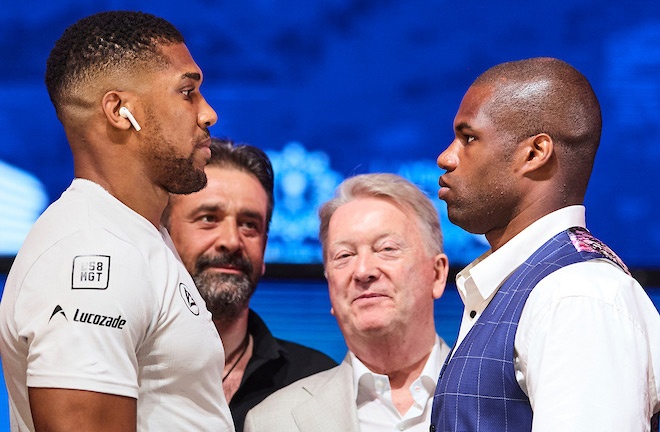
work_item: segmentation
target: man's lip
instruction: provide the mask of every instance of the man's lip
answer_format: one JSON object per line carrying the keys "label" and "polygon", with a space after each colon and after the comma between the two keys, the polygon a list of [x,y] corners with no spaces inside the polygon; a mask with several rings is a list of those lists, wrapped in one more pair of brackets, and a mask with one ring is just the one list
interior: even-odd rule
{"label": "man's lip", "polygon": [[236,267],[228,266],[209,266],[205,270],[209,270],[222,273],[241,274],[245,273],[240,269]]}
{"label": "man's lip", "polygon": [[210,148],[211,143],[211,139],[209,138],[205,138],[205,139],[201,141],[196,144],[196,147],[203,147]]}
{"label": "man's lip", "polygon": [[207,150],[210,152],[211,139],[209,138],[207,138],[195,144],[195,148]]}
{"label": "man's lip", "polygon": [[443,178],[445,176],[440,176],[442,177],[439,177],[438,183],[440,187],[438,191],[438,198],[443,199],[443,196],[448,192],[449,188],[448,184],[446,182]]}
{"label": "man's lip", "polygon": [[388,296],[384,294],[370,292],[372,293],[365,293],[355,298],[353,301],[362,300],[364,300],[376,298],[387,298]]}
{"label": "man's lip", "polygon": [[206,139],[202,141],[201,141],[195,145],[195,149],[201,150],[205,153],[207,160],[211,158],[211,151],[210,147],[211,141],[210,139]]}

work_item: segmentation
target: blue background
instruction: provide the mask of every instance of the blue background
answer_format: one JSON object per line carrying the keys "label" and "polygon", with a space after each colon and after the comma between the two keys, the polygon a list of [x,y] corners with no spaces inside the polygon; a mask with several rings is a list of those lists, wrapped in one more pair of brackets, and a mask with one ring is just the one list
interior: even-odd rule
{"label": "blue background", "polygon": [[[457,270],[487,248],[482,237],[469,235],[447,221],[443,203],[436,198],[439,171],[434,160],[453,138],[452,120],[464,92],[478,74],[498,62],[536,56],[556,56],[574,65],[590,79],[601,101],[604,123],[602,142],[586,200],[589,229],[613,248],[633,269],[660,270],[659,168],[660,148],[656,141],[660,130],[660,4],[656,1],[626,1],[560,0],[553,2],[504,1],[360,0],[327,0],[161,1],[28,0],[3,4],[0,21],[0,253],[10,260],[36,216],[67,187],[73,176],[70,151],[43,84],[45,61],[53,44],[67,26],[82,17],[101,10],[126,9],[149,11],[170,20],[182,31],[193,56],[206,74],[202,92],[220,116],[211,133],[262,147],[272,157],[276,175],[276,206],[267,253],[267,263],[319,263],[316,210],[344,177],[358,173],[382,171],[400,173],[422,187],[439,207],[452,269]],[[340,361],[346,349],[329,307],[325,282],[320,279],[302,279],[294,267],[288,278],[269,279],[260,285],[252,303],[277,336],[319,348]],[[450,345],[456,338],[462,306],[453,285],[436,304],[437,331]],[[660,289],[646,286],[656,305],[660,304]],[[8,423],[0,415],[0,428]]]}
{"label": "blue background", "polygon": [[53,44],[67,26],[83,16],[105,9],[141,9],[167,18],[182,31],[192,54],[206,75],[202,91],[221,118],[211,133],[260,146],[269,152],[276,164],[277,200],[267,258],[268,262],[319,262],[316,208],[329,197],[336,184],[348,175],[374,171],[399,172],[426,189],[442,213],[448,253],[453,264],[465,264],[486,248],[482,238],[465,234],[446,220],[443,203],[436,198],[439,171],[434,160],[453,138],[452,120],[464,91],[478,74],[498,62],[534,56],[556,56],[573,64],[589,78],[601,100],[604,119],[603,138],[587,197],[589,228],[634,268],[660,268],[660,242],[658,176],[660,148],[655,141],[660,127],[660,7],[656,1],[607,1],[579,0],[547,2],[507,1],[492,2],[415,0],[411,1],[373,0],[249,0],[240,2],[191,0],[185,2],[145,1],[31,0],[4,4],[0,17],[0,137],[0,161],[34,176],[36,197],[29,201],[25,179],[12,183],[0,164],[0,243],[0,251],[12,256],[36,214],[67,187],[73,175],[70,151],[43,84],[45,61]]}

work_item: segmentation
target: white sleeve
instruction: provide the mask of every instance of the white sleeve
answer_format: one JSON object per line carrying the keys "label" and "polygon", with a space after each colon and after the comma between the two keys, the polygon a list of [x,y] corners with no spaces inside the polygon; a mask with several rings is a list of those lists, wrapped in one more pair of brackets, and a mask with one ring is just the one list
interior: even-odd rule
{"label": "white sleeve", "polygon": [[660,333],[660,316],[640,286],[618,269],[605,262],[592,261],[566,267],[548,276],[536,287],[525,306],[516,337],[516,372],[524,390],[529,396],[533,411],[533,431],[577,431],[594,430],[643,431],[649,429],[649,419],[657,399],[657,391],[653,376],[653,361],[659,362],[657,344]]}
{"label": "white sleeve", "polygon": [[15,311],[19,334],[28,344],[27,386],[32,387],[49,387],[87,390],[138,398],[138,367],[136,353],[150,326],[156,305],[150,286],[149,268],[136,248],[103,231],[93,233],[85,232],[66,238],[44,254],[35,262],[22,284]]}

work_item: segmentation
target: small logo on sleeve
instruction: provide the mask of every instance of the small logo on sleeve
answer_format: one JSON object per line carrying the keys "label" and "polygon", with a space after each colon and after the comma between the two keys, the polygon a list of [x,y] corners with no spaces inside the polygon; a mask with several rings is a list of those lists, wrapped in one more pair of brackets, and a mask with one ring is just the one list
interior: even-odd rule
{"label": "small logo on sleeve", "polygon": [[66,321],[68,321],[68,319],[64,311],[60,305],[56,305],[56,306],[51,314],[49,321],[50,322],[56,315],[60,315],[63,316]]}
{"label": "small logo on sleeve", "polygon": [[102,255],[84,255],[82,256],[76,256],[73,261],[72,280],[72,289],[91,289],[104,290],[108,288],[110,263],[110,256]]}
{"label": "small logo on sleeve", "polygon": [[200,314],[199,308],[196,303],[185,284],[181,283],[179,285],[179,290],[182,297],[189,310],[196,316]]}

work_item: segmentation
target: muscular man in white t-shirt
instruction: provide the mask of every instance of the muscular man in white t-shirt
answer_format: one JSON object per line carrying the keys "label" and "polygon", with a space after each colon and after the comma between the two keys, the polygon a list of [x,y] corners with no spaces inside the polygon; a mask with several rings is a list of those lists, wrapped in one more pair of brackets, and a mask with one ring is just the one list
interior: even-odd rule
{"label": "muscular man in white t-shirt", "polygon": [[208,129],[218,118],[199,92],[202,76],[183,42],[182,35],[169,23],[151,15],[134,12],[105,12],[83,19],[66,30],[51,52],[45,77],[49,92],[72,149],[76,180],[35,224],[11,267],[0,307],[0,352],[9,394],[12,430],[158,431],[233,430],[233,424],[220,383],[224,362],[223,347],[203,301],[173,247],[168,233],[158,225],[170,193],[190,193],[205,186],[204,167],[210,154]]}

